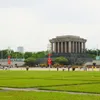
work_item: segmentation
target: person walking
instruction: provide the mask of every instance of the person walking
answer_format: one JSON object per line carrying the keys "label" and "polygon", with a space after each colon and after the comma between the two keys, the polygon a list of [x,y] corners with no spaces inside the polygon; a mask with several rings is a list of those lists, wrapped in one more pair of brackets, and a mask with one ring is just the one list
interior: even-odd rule
{"label": "person walking", "polygon": [[26,70],[28,71],[29,70],[29,66],[26,66]]}
{"label": "person walking", "polygon": [[70,71],[71,65],[68,65],[68,71]]}

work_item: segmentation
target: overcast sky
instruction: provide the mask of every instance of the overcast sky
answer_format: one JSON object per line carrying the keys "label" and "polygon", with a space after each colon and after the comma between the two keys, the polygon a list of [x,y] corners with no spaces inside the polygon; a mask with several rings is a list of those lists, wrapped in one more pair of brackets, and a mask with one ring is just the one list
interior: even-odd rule
{"label": "overcast sky", "polygon": [[49,39],[53,38],[57,36],[64,35],[76,35],[81,37],[87,39],[86,47],[90,49],[94,49],[98,47],[100,50],[100,0],[0,0],[0,49],[4,49],[10,47],[15,50],[19,46],[23,46],[25,49],[25,51],[37,51],[46,50],[49,42]]}

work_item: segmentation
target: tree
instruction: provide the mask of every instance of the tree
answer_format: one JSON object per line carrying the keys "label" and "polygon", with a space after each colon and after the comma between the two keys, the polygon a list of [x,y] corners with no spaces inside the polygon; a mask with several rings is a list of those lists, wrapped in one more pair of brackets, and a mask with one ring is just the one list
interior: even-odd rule
{"label": "tree", "polygon": [[16,59],[14,58],[18,59],[22,59],[23,57],[23,53],[17,52],[13,52],[10,54],[12,59],[13,58]]}
{"label": "tree", "polygon": [[42,52],[37,52],[32,54],[32,57],[37,58],[44,58],[46,55],[46,51],[40,51]]}
{"label": "tree", "polygon": [[100,54],[100,50],[95,50],[89,49],[85,52],[89,55],[88,56],[95,59],[96,56]]}
{"label": "tree", "polygon": [[68,63],[68,59],[64,57],[57,57],[54,61],[55,63],[62,64],[67,64]]}
{"label": "tree", "polygon": [[30,57],[25,60],[25,65],[30,66],[34,66],[36,63],[36,59],[32,57]]}
{"label": "tree", "polygon": [[24,56],[25,58],[26,59],[32,57],[32,52],[25,52]]}
{"label": "tree", "polygon": [[14,52],[13,50],[8,51],[8,49],[4,49],[6,50],[1,50],[0,53],[0,58],[5,59],[7,59],[10,54],[11,58],[23,58],[23,53],[18,52]]}
{"label": "tree", "polygon": [[[8,49],[4,49],[6,50],[1,50],[0,53],[0,58],[3,59],[7,59],[9,54],[8,53]],[[12,50],[9,52],[12,53],[14,51]]]}

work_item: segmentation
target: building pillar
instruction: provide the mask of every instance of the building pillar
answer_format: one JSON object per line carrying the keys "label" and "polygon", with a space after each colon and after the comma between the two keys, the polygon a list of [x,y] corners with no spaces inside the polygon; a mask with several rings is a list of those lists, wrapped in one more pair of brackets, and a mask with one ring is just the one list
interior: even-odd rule
{"label": "building pillar", "polygon": [[82,42],[80,42],[80,53],[82,53]]}
{"label": "building pillar", "polygon": [[61,53],[63,53],[63,42],[61,42]]}
{"label": "building pillar", "polygon": [[76,53],[76,42],[74,42],[74,53]]}
{"label": "building pillar", "polygon": [[61,42],[59,42],[59,53],[61,53]]}
{"label": "building pillar", "polygon": [[60,52],[59,47],[59,41],[58,44],[58,54]]}
{"label": "building pillar", "polygon": [[51,43],[51,52],[53,52],[53,43]]}
{"label": "building pillar", "polygon": [[76,45],[76,54],[77,52],[77,42],[75,43]]}
{"label": "building pillar", "polygon": [[73,48],[73,52],[72,50],[73,54],[75,52],[74,49],[74,40],[72,44]]}
{"label": "building pillar", "polygon": [[57,47],[58,45],[56,41],[56,53],[59,51],[57,49],[59,48]]}
{"label": "building pillar", "polygon": [[84,52],[83,45],[83,41],[82,44],[82,54]]}
{"label": "building pillar", "polygon": [[78,50],[80,54],[80,42],[78,42]]}
{"label": "building pillar", "polygon": [[58,53],[58,42],[56,42],[56,53]]}
{"label": "building pillar", "polygon": [[56,41],[54,44],[54,53],[56,53]]}
{"label": "building pillar", "polygon": [[67,53],[69,53],[69,44],[67,40],[66,44],[67,42]]}
{"label": "building pillar", "polygon": [[69,43],[69,53],[71,53],[71,41],[67,42]]}
{"label": "building pillar", "polygon": [[83,42],[81,42],[81,51],[83,54]]}
{"label": "building pillar", "polygon": [[85,52],[85,42],[83,42],[83,52]]}
{"label": "building pillar", "polygon": [[65,53],[67,53],[67,42],[65,40]]}
{"label": "building pillar", "polygon": [[73,51],[73,42],[71,40],[71,54]]}

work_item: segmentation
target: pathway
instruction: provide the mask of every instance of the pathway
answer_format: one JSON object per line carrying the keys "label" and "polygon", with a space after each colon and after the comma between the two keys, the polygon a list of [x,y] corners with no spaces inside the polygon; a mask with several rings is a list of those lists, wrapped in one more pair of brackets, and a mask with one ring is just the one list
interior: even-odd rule
{"label": "pathway", "polygon": [[43,90],[42,88],[42,90],[38,88],[13,88],[1,87],[2,90],[0,91],[29,91],[42,92],[57,92],[62,93],[75,94],[88,95],[99,95],[100,97],[100,94],[96,93],[91,93],[77,92],[70,92],[58,90]]}

